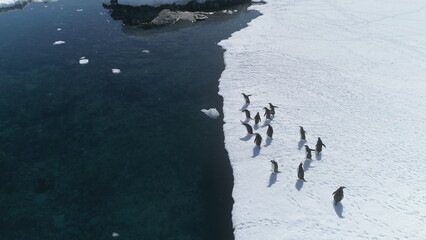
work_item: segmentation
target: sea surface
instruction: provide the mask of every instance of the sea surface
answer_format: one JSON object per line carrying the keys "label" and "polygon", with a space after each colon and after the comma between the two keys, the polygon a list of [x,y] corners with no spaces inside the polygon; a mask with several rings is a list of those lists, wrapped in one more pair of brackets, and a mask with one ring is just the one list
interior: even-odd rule
{"label": "sea surface", "polygon": [[[224,68],[223,49],[216,44],[242,28],[260,13],[241,9],[235,14],[212,17],[207,21],[191,25],[178,25],[150,31],[125,26],[119,21],[113,21],[102,5],[103,1],[62,0],[52,3],[32,3],[23,9],[0,13],[0,239],[15,240],[84,240],[111,239],[114,232],[120,234],[119,239],[191,239],[226,240],[233,239],[231,216],[233,176],[228,157],[224,147],[222,111],[223,100],[218,94],[218,80]],[[216,107],[222,115],[216,120],[208,117],[199,110]],[[84,56],[90,62],[80,66],[79,59]],[[120,74],[112,74],[112,68],[122,69]],[[56,41],[66,41],[61,45],[52,45]]]}

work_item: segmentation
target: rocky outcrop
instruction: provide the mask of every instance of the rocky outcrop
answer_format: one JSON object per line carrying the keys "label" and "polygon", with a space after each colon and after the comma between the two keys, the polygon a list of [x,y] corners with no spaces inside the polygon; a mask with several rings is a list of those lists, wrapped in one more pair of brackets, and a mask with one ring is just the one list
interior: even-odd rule
{"label": "rocky outcrop", "polygon": [[193,22],[206,20],[208,17],[206,13],[202,12],[177,11],[172,11],[168,9],[163,9],[165,10],[160,11],[158,15],[151,21],[147,23],[144,23],[146,27],[153,26],[161,26],[169,24],[173,24],[179,21],[184,21]]}
{"label": "rocky outcrop", "polygon": [[122,20],[124,25],[137,25],[149,28],[151,27],[162,26],[175,23],[179,21],[196,22],[206,20],[211,12],[215,12],[225,10],[231,7],[243,4],[247,4],[251,2],[251,0],[208,0],[202,3],[200,3],[194,0],[184,5],[168,4],[170,5],[162,5],[157,7],[147,6],[143,6],[135,7],[118,4],[116,0],[111,0],[111,2],[103,4],[104,8],[109,9],[111,17],[115,20]]}

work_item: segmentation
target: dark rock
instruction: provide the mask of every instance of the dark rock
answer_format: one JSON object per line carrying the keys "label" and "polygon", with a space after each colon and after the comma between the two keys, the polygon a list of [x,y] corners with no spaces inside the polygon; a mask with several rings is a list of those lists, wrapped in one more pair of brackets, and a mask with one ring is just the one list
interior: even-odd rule
{"label": "dark rock", "polygon": [[112,0],[108,3],[104,3],[103,7],[110,10],[111,17],[115,20],[122,20],[124,25],[140,25],[144,27],[148,27],[161,26],[175,23],[182,20],[182,21],[193,22],[207,20],[209,12],[213,12],[225,10],[231,7],[251,3],[251,0],[208,0],[202,3],[200,3],[195,0],[191,1],[185,5],[168,4],[155,7],[145,5],[137,7],[117,4],[117,0]]}

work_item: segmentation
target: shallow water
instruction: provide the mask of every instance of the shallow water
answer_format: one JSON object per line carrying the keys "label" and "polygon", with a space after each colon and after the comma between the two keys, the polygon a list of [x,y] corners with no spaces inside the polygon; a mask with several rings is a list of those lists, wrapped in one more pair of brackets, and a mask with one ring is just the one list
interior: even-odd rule
{"label": "shallow water", "polygon": [[[101,5],[102,1],[61,1],[48,4],[31,4],[24,9],[0,14],[0,179],[0,230],[4,239],[106,239],[117,231],[122,239],[233,239],[231,218],[232,200],[232,172],[223,143],[222,116],[217,120],[211,119],[200,112],[202,108],[216,107],[222,115],[222,98],[217,95],[219,77],[224,68],[223,53],[217,42],[228,37],[258,15],[256,11],[245,11],[236,15],[213,19],[190,27],[182,26],[152,31],[143,31],[122,26],[120,22],[112,20]],[[83,56],[89,59],[88,65],[79,65],[78,61]],[[121,68],[121,74],[112,74],[111,68]],[[58,40],[66,41],[64,45],[51,45]]]}

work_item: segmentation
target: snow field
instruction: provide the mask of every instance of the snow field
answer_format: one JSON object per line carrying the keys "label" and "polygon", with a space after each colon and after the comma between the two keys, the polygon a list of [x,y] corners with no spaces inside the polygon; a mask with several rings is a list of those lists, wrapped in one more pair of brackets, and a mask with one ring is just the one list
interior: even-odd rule
{"label": "snow field", "polygon": [[[426,103],[425,99],[426,51],[424,47],[426,32],[426,3],[419,1],[339,1],[285,1],[271,0],[265,5],[253,6],[264,14],[251,22],[248,27],[234,34],[231,38],[220,43],[226,50],[225,57],[226,68],[221,77],[219,94],[224,97],[225,142],[234,172],[234,199],[233,220],[236,240],[281,239],[425,239],[426,201],[426,165],[424,160],[426,153]],[[248,108],[253,118],[258,110],[263,117],[263,109],[270,102],[279,107],[271,124],[274,129],[274,140],[266,147],[266,126],[255,130],[263,136],[262,147],[258,153],[251,138],[246,137],[246,130],[241,124],[245,117],[241,110],[244,104],[242,93],[253,94]],[[300,139],[298,125],[305,128],[309,147],[313,149],[319,136],[326,146],[321,155],[313,155],[313,161],[304,160],[305,151]],[[340,186],[345,186],[345,198],[334,208],[332,193]],[[304,163],[306,183],[297,182],[297,168],[300,162]],[[277,160],[281,173],[276,175],[271,174],[270,160]]]}

